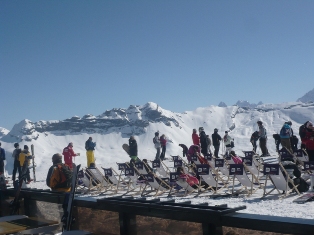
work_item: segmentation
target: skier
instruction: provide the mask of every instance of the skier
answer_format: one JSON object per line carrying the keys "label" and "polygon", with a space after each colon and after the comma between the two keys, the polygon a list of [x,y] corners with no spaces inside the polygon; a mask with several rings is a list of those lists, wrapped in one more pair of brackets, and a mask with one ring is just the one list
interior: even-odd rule
{"label": "skier", "polygon": [[85,146],[87,159],[87,165],[88,169],[90,167],[95,167],[95,163],[94,152],[96,144],[96,142],[92,142],[92,137],[88,137],[90,138],[85,142]]}
{"label": "skier", "polygon": [[197,130],[195,129],[193,129],[192,138],[193,144],[196,145],[200,145],[200,138],[197,133]]}
{"label": "skier", "polygon": [[14,146],[15,148],[12,154],[12,158],[14,159],[14,163],[12,177],[13,182],[15,181],[16,175],[17,170],[20,178],[21,175],[21,168],[19,160],[19,155],[21,152],[21,148],[19,148],[19,144],[17,143],[15,143]]}
{"label": "skier", "polygon": [[208,153],[208,145],[207,141],[206,134],[203,127],[200,127],[199,130],[200,141],[201,147],[201,152],[204,156],[205,155]]}
{"label": "skier", "polygon": [[268,150],[267,147],[267,132],[264,126],[263,127],[263,122],[261,121],[257,121],[257,122],[259,129],[259,144],[262,151],[262,153],[261,157],[269,156]]}
{"label": "skier", "polygon": [[155,160],[160,160],[160,155],[161,145],[159,137],[159,132],[155,132],[155,137],[153,139],[154,147],[155,147],[157,151],[156,153]]}
{"label": "skier", "polygon": [[[51,188],[52,191],[65,192],[70,192],[71,188],[72,172],[69,166],[70,165],[64,164],[62,162],[62,155],[58,153],[57,153],[52,156],[52,160],[53,164],[49,169],[46,179],[46,185]],[[61,178],[60,174],[62,174]],[[62,178],[64,179],[62,182]]]}
{"label": "skier", "polygon": [[285,122],[280,131],[280,135],[281,143],[282,147],[284,147],[289,151],[292,153],[292,151],[290,139],[293,135],[292,136],[292,131],[291,127],[292,123],[289,121],[290,122]]}
{"label": "skier", "polygon": [[166,147],[167,141],[165,136],[164,134],[160,137],[160,141],[162,150],[160,157],[161,160],[163,161],[165,159]]}
{"label": "skier", "polygon": [[80,155],[75,153],[74,154],[73,148],[73,144],[74,143],[70,142],[67,147],[64,148],[63,151],[62,155],[64,155],[64,160],[65,164],[69,166],[70,169],[74,168],[73,167],[73,163],[72,158]]}
{"label": "skier", "polygon": [[[19,154],[19,158],[20,166],[23,167],[25,161],[27,161],[27,166],[28,166],[30,165],[30,161],[33,157],[31,155],[29,151],[29,149],[27,145],[24,145],[24,147],[23,151]],[[32,181],[34,180],[30,178],[30,173],[29,168],[27,167],[26,172],[26,184],[28,184]]]}
{"label": "skier", "polygon": [[218,157],[218,155],[220,146],[220,142],[222,139],[220,135],[218,133],[218,129],[216,128],[215,127],[214,132],[212,135],[212,140],[215,151],[214,149],[214,155],[217,159]]}
{"label": "skier", "polygon": [[5,155],[5,151],[1,146],[1,141],[0,143],[0,173],[3,173],[4,175],[4,160],[6,160]]}
{"label": "skier", "polygon": [[232,145],[233,139],[228,135],[228,131],[225,131],[225,135],[223,139],[226,149],[225,156],[229,155],[230,152],[233,146]]}
{"label": "skier", "polygon": [[136,141],[134,136],[130,136],[129,141],[129,155],[131,159],[130,163],[135,162],[139,160],[137,156],[138,156],[138,150],[137,141]]}

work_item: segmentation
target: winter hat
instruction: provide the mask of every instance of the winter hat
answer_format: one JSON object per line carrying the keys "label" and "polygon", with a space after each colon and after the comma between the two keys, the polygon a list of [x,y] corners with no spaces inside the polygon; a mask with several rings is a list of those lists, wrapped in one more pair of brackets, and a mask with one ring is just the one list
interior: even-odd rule
{"label": "winter hat", "polygon": [[159,132],[155,132],[155,136],[159,136]]}
{"label": "winter hat", "polygon": [[257,124],[262,125],[264,123],[261,121],[257,121]]}
{"label": "winter hat", "polygon": [[27,150],[30,148],[26,145],[24,145],[24,149],[28,149]]}
{"label": "winter hat", "polygon": [[73,143],[71,142],[67,145],[73,147]]}
{"label": "winter hat", "polygon": [[195,129],[193,129],[193,133],[196,133],[198,131]]}
{"label": "winter hat", "polygon": [[286,123],[291,126],[293,124],[291,123],[293,122],[290,121],[286,122]]}
{"label": "winter hat", "polygon": [[228,131],[225,131],[226,134],[228,134]]}
{"label": "winter hat", "polygon": [[203,127],[199,127],[199,131],[204,131],[204,128]]}
{"label": "winter hat", "polygon": [[14,145],[15,148],[19,147],[19,145],[20,144],[16,143]]}
{"label": "winter hat", "polygon": [[214,132],[218,132],[218,129],[216,128],[215,127]]}
{"label": "winter hat", "polygon": [[92,140],[92,137],[89,137],[90,140]]}
{"label": "winter hat", "polygon": [[62,160],[62,155],[58,153],[54,154],[52,157],[52,161],[55,162],[61,162]]}

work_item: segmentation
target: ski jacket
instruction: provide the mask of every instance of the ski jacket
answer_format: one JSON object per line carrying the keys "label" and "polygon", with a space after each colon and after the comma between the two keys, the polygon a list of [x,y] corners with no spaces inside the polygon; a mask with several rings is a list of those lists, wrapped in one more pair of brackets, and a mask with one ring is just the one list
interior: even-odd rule
{"label": "ski jacket", "polygon": [[225,134],[223,141],[224,139],[224,144],[227,145],[231,145],[232,138],[227,134],[226,136]]}
{"label": "ski jacket", "polygon": [[64,160],[65,164],[67,164],[71,169],[72,167],[72,158],[78,155],[76,154],[75,154],[72,147],[70,146],[68,146],[63,149],[63,150]]}
{"label": "ski jacket", "polygon": [[231,155],[232,158],[236,165],[237,164],[242,164],[242,160],[239,156],[235,155]]}
{"label": "ski jacket", "polygon": [[290,125],[288,124],[284,124],[280,131],[280,138],[283,139],[287,139],[291,137],[292,137],[292,130]]}
{"label": "ski jacket", "polygon": [[207,145],[207,140],[206,133],[203,131],[201,131],[200,134],[200,143],[202,148],[207,148],[208,144]]}
{"label": "ski jacket", "polygon": [[[189,148],[189,149],[187,153],[187,157],[188,161],[191,161],[191,156],[193,156],[197,151],[200,155],[200,149],[199,145],[191,145]],[[195,147],[197,147],[197,149],[195,152]]]}
{"label": "ski jacket", "polygon": [[0,147],[0,160],[6,160],[5,155],[5,150],[4,149]]}
{"label": "ski jacket", "polygon": [[129,139],[129,155],[132,156],[137,156],[138,154],[137,143],[135,139],[131,140],[133,139]]}
{"label": "ski jacket", "polygon": [[179,144],[179,145],[183,150],[183,156],[184,156],[188,153],[188,149],[186,145],[182,144]]}
{"label": "ski jacket", "polygon": [[85,149],[88,151],[95,150],[96,143],[95,142],[91,142],[93,141],[89,139],[85,142]]}
{"label": "ski jacket", "polygon": [[12,158],[15,158],[13,159],[18,161],[19,159],[19,154],[23,151],[19,148],[18,148],[14,149],[14,150],[12,154]]}
{"label": "ski jacket", "polygon": [[259,128],[259,137],[263,139],[267,139],[267,133],[265,127],[262,125],[260,125]]}
{"label": "ski jacket", "polygon": [[214,146],[220,145],[220,141],[222,140],[221,136],[217,133],[216,132],[212,134],[212,142]]}
{"label": "ski jacket", "polygon": [[258,131],[256,131],[251,135],[250,142],[256,142],[259,138]]}
{"label": "ski jacket", "polygon": [[193,144],[195,145],[199,145],[200,143],[200,137],[196,134],[198,133],[193,133],[192,136]]}
{"label": "ski jacket", "polygon": [[23,166],[25,161],[28,161],[27,164],[30,165],[30,159],[26,158],[32,155],[30,153],[29,151],[24,149],[19,155],[19,158],[20,166]]}
{"label": "ski jacket", "polygon": [[165,138],[161,136],[160,138],[160,142],[161,146],[166,146],[167,141],[166,138]]}
{"label": "ski jacket", "polygon": [[156,149],[161,147],[160,138],[159,140],[158,136],[155,136],[153,140],[154,144],[154,145]]}
{"label": "ski jacket", "polygon": [[308,150],[314,150],[314,132],[312,130],[308,129],[307,128],[307,132],[306,130],[305,136],[302,142],[303,142]]}

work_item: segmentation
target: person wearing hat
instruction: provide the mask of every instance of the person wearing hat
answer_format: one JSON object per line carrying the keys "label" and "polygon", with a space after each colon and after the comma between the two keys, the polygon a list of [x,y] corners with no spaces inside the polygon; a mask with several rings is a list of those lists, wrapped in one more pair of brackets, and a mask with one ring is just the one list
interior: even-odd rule
{"label": "person wearing hat", "polygon": [[230,152],[232,148],[231,142],[234,140],[228,135],[228,131],[225,131],[225,135],[223,139],[226,149],[225,155],[229,155]]}
{"label": "person wearing hat", "polygon": [[4,175],[4,160],[6,160],[5,155],[5,151],[1,146],[1,141],[0,143],[0,173],[3,173]]}
{"label": "person wearing hat", "polygon": [[292,153],[291,140],[291,139],[293,135],[291,127],[292,123],[289,121],[290,122],[285,122],[280,131],[280,135],[281,143],[282,147],[285,148]]}
{"label": "person wearing hat", "polygon": [[139,160],[137,156],[138,156],[138,149],[137,142],[134,136],[132,136],[134,135],[130,136],[129,141],[129,155],[131,159],[130,163],[134,162],[137,162]]}
{"label": "person wearing hat", "polygon": [[198,134],[197,135],[197,130],[195,129],[193,129],[192,138],[193,144],[196,145],[200,145],[200,138]]}
{"label": "person wearing hat", "polygon": [[[68,165],[62,163],[62,155],[58,153],[57,153],[52,156],[52,159],[53,165],[49,168],[48,173],[46,179],[46,185],[51,188],[52,191],[63,192],[70,192],[71,188],[72,172]],[[65,179],[62,183],[60,178],[60,172],[58,172],[59,168],[62,173]],[[58,171],[55,174],[54,171]]]}
{"label": "person wearing hat", "polygon": [[74,168],[73,167],[73,160],[72,162],[73,157],[79,156],[81,154],[76,154],[73,149],[73,144],[74,143],[70,142],[67,147],[66,146],[63,150],[64,160],[65,164],[69,166],[70,169]]}
{"label": "person wearing hat", "polygon": [[34,180],[30,178],[30,172],[28,166],[30,165],[30,161],[33,157],[30,153],[27,145],[24,145],[24,148],[19,155],[20,168],[21,167],[22,169],[25,164],[26,168],[26,178],[25,180],[26,184],[30,184],[29,183]]}
{"label": "person wearing hat", "polygon": [[156,153],[155,160],[160,160],[160,155],[161,145],[159,137],[159,132],[157,132],[159,131],[155,132],[155,137],[153,139],[154,147],[155,147],[157,151]]}
{"label": "person wearing hat", "polygon": [[215,127],[214,132],[212,135],[212,141],[214,148],[214,155],[217,159],[218,157],[220,145],[220,142],[222,139],[220,135],[218,133],[218,129],[216,128]]}
{"label": "person wearing hat", "polygon": [[17,170],[20,177],[21,175],[21,168],[19,160],[19,155],[21,152],[21,148],[20,148],[18,143],[15,143],[14,146],[15,148],[12,154],[12,158],[14,159],[14,163],[12,177],[13,182],[15,181],[16,175]]}
{"label": "person wearing hat", "polygon": [[262,153],[261,157],[269,156],[268,150],[267,147],[267,132],[264,126],[263,127],[263,122],[261,121],[257,121],[258,126],[259,128],[258,132],[259,136],[259,143]]}
{"label": "person wearing hat", "polygon": [[94,142],[92,142],[92,137],[88,137],[90,138],[85,142],[85,146],[87,159],[87,168],[92,167],[90,166],[95,166],[94,150],[95,150],[96,143]]}

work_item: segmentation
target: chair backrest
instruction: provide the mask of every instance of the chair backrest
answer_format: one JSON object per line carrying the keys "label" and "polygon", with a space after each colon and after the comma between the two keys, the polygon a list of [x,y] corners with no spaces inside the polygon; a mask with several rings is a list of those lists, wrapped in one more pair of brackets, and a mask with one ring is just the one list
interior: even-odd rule
{"label": "chair backrest", "polygon": [[306,155],[306,153],[301,149],[297,149],[299,150],[295,150],[294,153],[294,154],[299,160],[304,162],[309,161],[308,155]]}
{"label": "chair backrest", "polygon": [[161,185],[161,181],[158,182],[155,176],[156,175],[150,174],[147,174],[143,175],[143,176],[149,185],[156,190],[164,191],[169,190]]}
{"label": "chair backrest", "polygon": [[103,186],[108,186],[108,182],[107,181],[103,175],[99,170],[98,168],[87,168],[88,171],[91,176],[96,180]]}
{"label": "chair backrest", "polygon": [[219,171],[226,176],[229,176],[229,171],[225,163],[225,160],[223,159],[215,159],[215,167],[218,167]]}
{"label": "chair backrest", "polygon": [[268,175],[270,178],[274,186],[279,190],[287,191],[287,182],[281,171],[280,166],[279,164],[265,164],[264,167],[264,175]]}
{"label": "chair backrest", "polygon": [[158,173],[163,177],[169,177],[160,160],[154,160],[152,163],[152,167],[155,168]]}
{"label": "chair backrest", "polygon": [[197,170],[197,174],[210,186],[216,187],[217,186],[217,182],[212,173],[210,170],[210,165],[204,164],[198,164],[200,165],[196,165]]}
{"label": "chair backrest", "polygon": [[115,174],[114,173],[113,169],[111,168],[101,168],[105,171],[104,172],[105,177],[109,177],[107,178],[113,183],[111,184],[118,185],[119,181]]}
{"label": "chair backrest", "polygon": [[78,185],[83,186],[89,188],[91,186],[91,182],[90,181],[85,174],[84,170],[80,170],[78,173],[78,180],[80,184]]}

